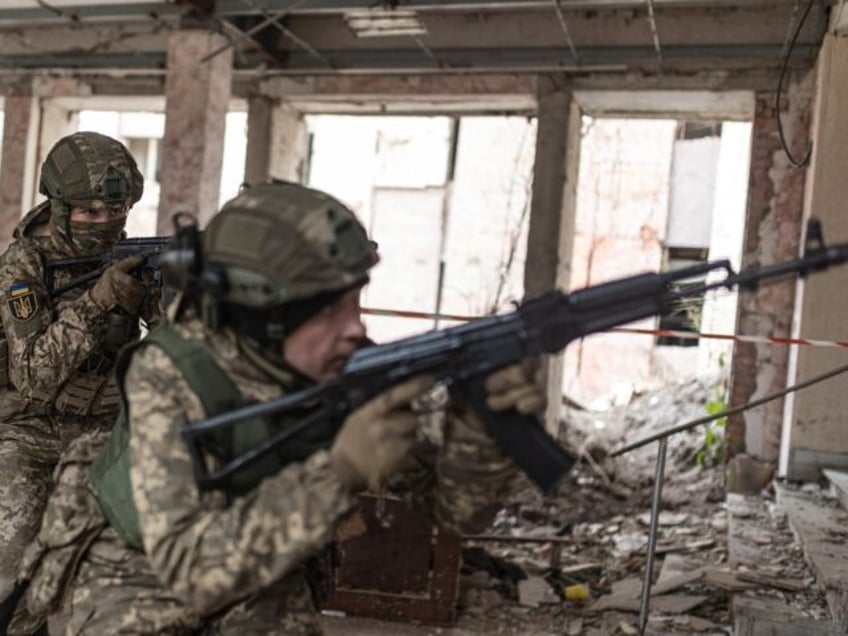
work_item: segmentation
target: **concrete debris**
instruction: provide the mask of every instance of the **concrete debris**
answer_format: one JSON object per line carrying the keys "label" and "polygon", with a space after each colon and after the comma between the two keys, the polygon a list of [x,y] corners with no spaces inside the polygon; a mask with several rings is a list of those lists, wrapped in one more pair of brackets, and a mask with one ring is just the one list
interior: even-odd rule
{"label": "concrete debris", "polygon": [[[658,543],[655,549],[656,554],[659,555],[675,552],[693,552],[712,547],[716,544],[715,539],[710,538],[706,539],[682,543],[680,542]],[[639,552],[643,553],[644,549]]]}
{"label": "concrete debris", "polygon": [[[708,596],[684,595],[668,595],[652,598],[650,606],[653,611],[675,614],[688,612],[707,600]],[[614,609],[631,612],[638,612],[641,604],[640,598],[633,598],[616,595],[611,595],[599,599],[589,610],[596,612],[605,610]]]}
{"label": "concrete debris", "polygon": [[687,572],[679,574],[673,577],[669,577],[664,581],[661,579],[651,588],[651,595],[661,595],[692,584],[702,581],[705,574],[704,568],[698,568]]}
{"label": "concrete debris", "polygon": [[757,587],[754,583],[745,581],[740,577],[740,573],[716,568],[705,568],[704,573],[703,584],[733,592],[738,592],[748,590]]}
{"label": "concrete debris", "polygon": [[598,573],[603,569],[603,565],[599,563],[588,563],[584,564],[577,564],[560,568],[560,574],[567,576],[575,576],[588,575],[592,573]]}
{"label": "concrete debris", "polygon": [[777,490],[779,504],[787,513],[790,525],[800,541],[806,561],[810,563],[819,585],[824,588],[832,617],[848,632],[848,548],[845,541],[845,529],[848,524],[848,512],[834,499],[823,496],[820,490],[804,489],[794,489],[788,485],[780,485]]}
{"label": "concrete debris", "polygon": [[759,585],[759,586],[770,587],[788,591],[796,592],[808,589],[811,583],[811,579],[801,580],[766,575],[754,572],[739,572],[735,576],[742,581]]}
{"label": "concrete debris", "polygon": [[580,636],[583,632],[583,618],[577,618],[575,619],[571,619],[566,623],[565,632],[566,636]]}
{"label": "concrete debris", "polygon": [[649,620],[646,634],[653,636],[670,636],[678,634],[685,634],[696,633],[723,636],[728,633],[721,626],[709,620],[691,615],[678,615],[674,616],[654,616]]}
{"label": "concrete debris", "polygon": [[817,621],[810,619],[802,612],[785,603],[770,598],[737,596],[733,600],[733,613],[734,619],[733,632],[734,636],[764,636],[768,635],[781,636],[844,636],[845,630],[829,621]]}
{"label": "concrete debris", "polygon": [[518,587],[519,603],[524,606],[534,607],[538,607],[543,604],[559,603],[559,599],[554,593],[551,587],[546,580],[540,577],[531,577],[519,582]]}
{"label": "concrete debris", "polygon": [[614,547],[613,553],[617,556],[626,556],[634,554],[643,550],[647,544],[648,535],[643,532],[637,532],[633,533],[620,533],[611,537]]}
{"label": "concrete debris", "polygon": [[[666,511],[661,511],[658,517],[658,525],[666,527],[673,526],[679,526],[688,522],[690,517],[687,513]],[[649,526],[650,524],[650,511],[638,515],[637,519],[644,525]]]}
{"label": "concrete debris", "polygon": [[728,492],[746,494],[756,494],[763,490],[773,479],[775,472],[774,464],[761,461],[744,454],[734,456],[728,461],[726,469],[726,484]]}
{"label": "concrete debris", "polygon": [[[464,538],[457,625],[440,633],[449,636],[470,634],[600,636],[635,634],[644,572],[656,446],[647,446],[615,459],[608,455],[612,449],[702,414],[721,377],[673,387],[635,398],[631,404],[605,413],[568,409],[560,440],[583,458],[555,493],[543,496],[528,483],[498,515],[488,534]],[[831,619],[827,602],[791,533],[786,513],[769,500],[771,490],[759,488],[753,496],[725,495],[723,465],[709,462],[702,467],[695,461],[705,442],[702,429],[670,438],[658,535],[657,576],[652,587],[651,608],[646,636],[695,634],[725,636],[740,624],[746,626],[745,636],[785,633],[781,631],[755,631],[770,612],[751,609],[745,602],[770,601],[789,608],[791,621],[817,629]],[[829,539],[845,542],[836,529]],[[808,632],[830,636],[828,631]]]}
{"label": "concrete debris", "polygon": [[637,635],[639,632],[637,628],[626,621],[621,621],[618,626],[617,634],[618,633],[629,635]]}

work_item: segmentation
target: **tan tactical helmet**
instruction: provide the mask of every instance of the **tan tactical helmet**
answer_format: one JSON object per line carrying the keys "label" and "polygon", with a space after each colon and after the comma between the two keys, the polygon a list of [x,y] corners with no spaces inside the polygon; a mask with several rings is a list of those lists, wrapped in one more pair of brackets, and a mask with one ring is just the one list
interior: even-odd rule
{"label": "tan tactical helmet", "polygon": [[124,145],[111,137],[94,132],[77,132],[62,138],[53,146],[42,165],[39,191],[50,198],[61,201],[70,207],[77,206],[87,209],[130,207],[141,198],[143,191],[143,178],[132,155]]}
{"label": "tan tactical helmet", "polygon": [[223,296],[219,300],[256,309],[266,309],[308,300],[317,296],[344,290],[366,281],[368,271],[378,260],[374,244],[352,211],[339,201],[326,193],[288,182],[276,181],[250,187],[224,205],[203,233],[203,254],[208,264],[224,268],[227,282]]}

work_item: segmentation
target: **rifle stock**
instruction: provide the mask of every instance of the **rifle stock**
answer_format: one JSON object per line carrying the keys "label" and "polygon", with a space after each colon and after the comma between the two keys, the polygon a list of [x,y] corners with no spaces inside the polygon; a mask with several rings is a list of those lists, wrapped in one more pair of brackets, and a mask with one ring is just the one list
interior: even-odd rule
{"label": "rifle stock", "polygon": [[[755,288],[758,284],[791,275],[803,276],[848,261],[848,243],[825,248],[819,226],[813,220],[808,227],[805,254],[801,258],[766,267],[749,268],[736,274],[725,259],[665,273],[643,273],[565,294],[554,290],[528,300],[511,313],[480,318],[462,325],[361,349],[352,355],[340,378],[272,401],[251,405],[186,426],[181,432],[194,461],[198,483],[201,488],[219,488],[236,471],[295,436],[317,418],[328,417],[340,427],[347,414],[391,386],[425,372],[448,384],[452,392],[465,395],[477,410],[494,440],[543,491],[549,491],[572,467],[576,459],[547,434],[539,421],[516,413],[491,413],[486,409],[483,381],[491,373],[533,355],[558,353],[572,341],[597,332],[667,312],[674,302],[720,288]],[[272,439],[213,472],[206,470],[201,451],[204,435],[216,429],[230,427],[243,420],[293,411],[303,405],[318,402],[314,416],[279,431]],[[712,272],[724,272],[722,280],[698,282],[678,291],[673,285],[692,279],[703,280]]]}

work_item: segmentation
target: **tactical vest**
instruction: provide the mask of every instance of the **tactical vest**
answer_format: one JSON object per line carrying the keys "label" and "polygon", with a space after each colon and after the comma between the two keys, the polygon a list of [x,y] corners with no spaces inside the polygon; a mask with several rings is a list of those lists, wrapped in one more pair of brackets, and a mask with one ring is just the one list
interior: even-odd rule
{"label": "tactical vest", "polygon": [[[119,357],[116,372],[122,397],[122,406],[108,442],[92,464],[89,479],[105,518],[127,544],[137,549],[143,549],[138,513],[133,500],[130,478],[130,463],[128,407],[124,380],[132,353],[141,346],[154,345],[160,347],[170,358],[201,402],[207,418],[232,410],[248,403],[233,381],[220,367],[202,343],[184,338],[170,325],[163,324],[152,331],[144,341],[128,346]],[[221,488],[230,499],[251,491],[266,477],[276,474],[289,463],[304,460],[315,452],[330,447],[335,429],[331,425],[318,422],[296,439],[237,470]],[[258,418],[239,422],[231,427],[216,431],[203,440],[202,449],[218,461],[227,463],[269,440],[282,423],[272,418]]]}

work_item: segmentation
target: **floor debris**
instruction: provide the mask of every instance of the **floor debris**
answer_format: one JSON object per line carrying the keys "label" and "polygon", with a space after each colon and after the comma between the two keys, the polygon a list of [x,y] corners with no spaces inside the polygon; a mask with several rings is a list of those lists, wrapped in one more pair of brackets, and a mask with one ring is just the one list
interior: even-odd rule
{"label": "floor debris", "polygon": [[[720,378],[682,384],[638,397],[630,405],[602,413],[568,409],[560,439],[584,458],[554,494],[543,496],[528,483],[498,515],[493,528],[484,535],[463,538],[463,568],[460,582],[459,615],[456,626],[437,632],[444,636],[503,634],[509,636],[605,636],[636,633],[648,534],[651,491],[655,470],[656,446],[647,446],[615,459],[608,456],[612,449],[703,414]],[[788,527],[787,515],[774,504],[772,491],[745,496],[725,496],[722,465],[698,465],[696,459],[704,444],[704,431],[696,429],[669,439],[662,512],[658,524],[658,547],[647,634],[661,636],[693,634],[727,636],[741,624],[753,629],[770,614],[758,603],[773,603],[789,608],[791,620],[812,628],[809,634],[831,635],[819,630],[829,618],[828,604]],[[420,634],[437,633],[422,626]]]}

